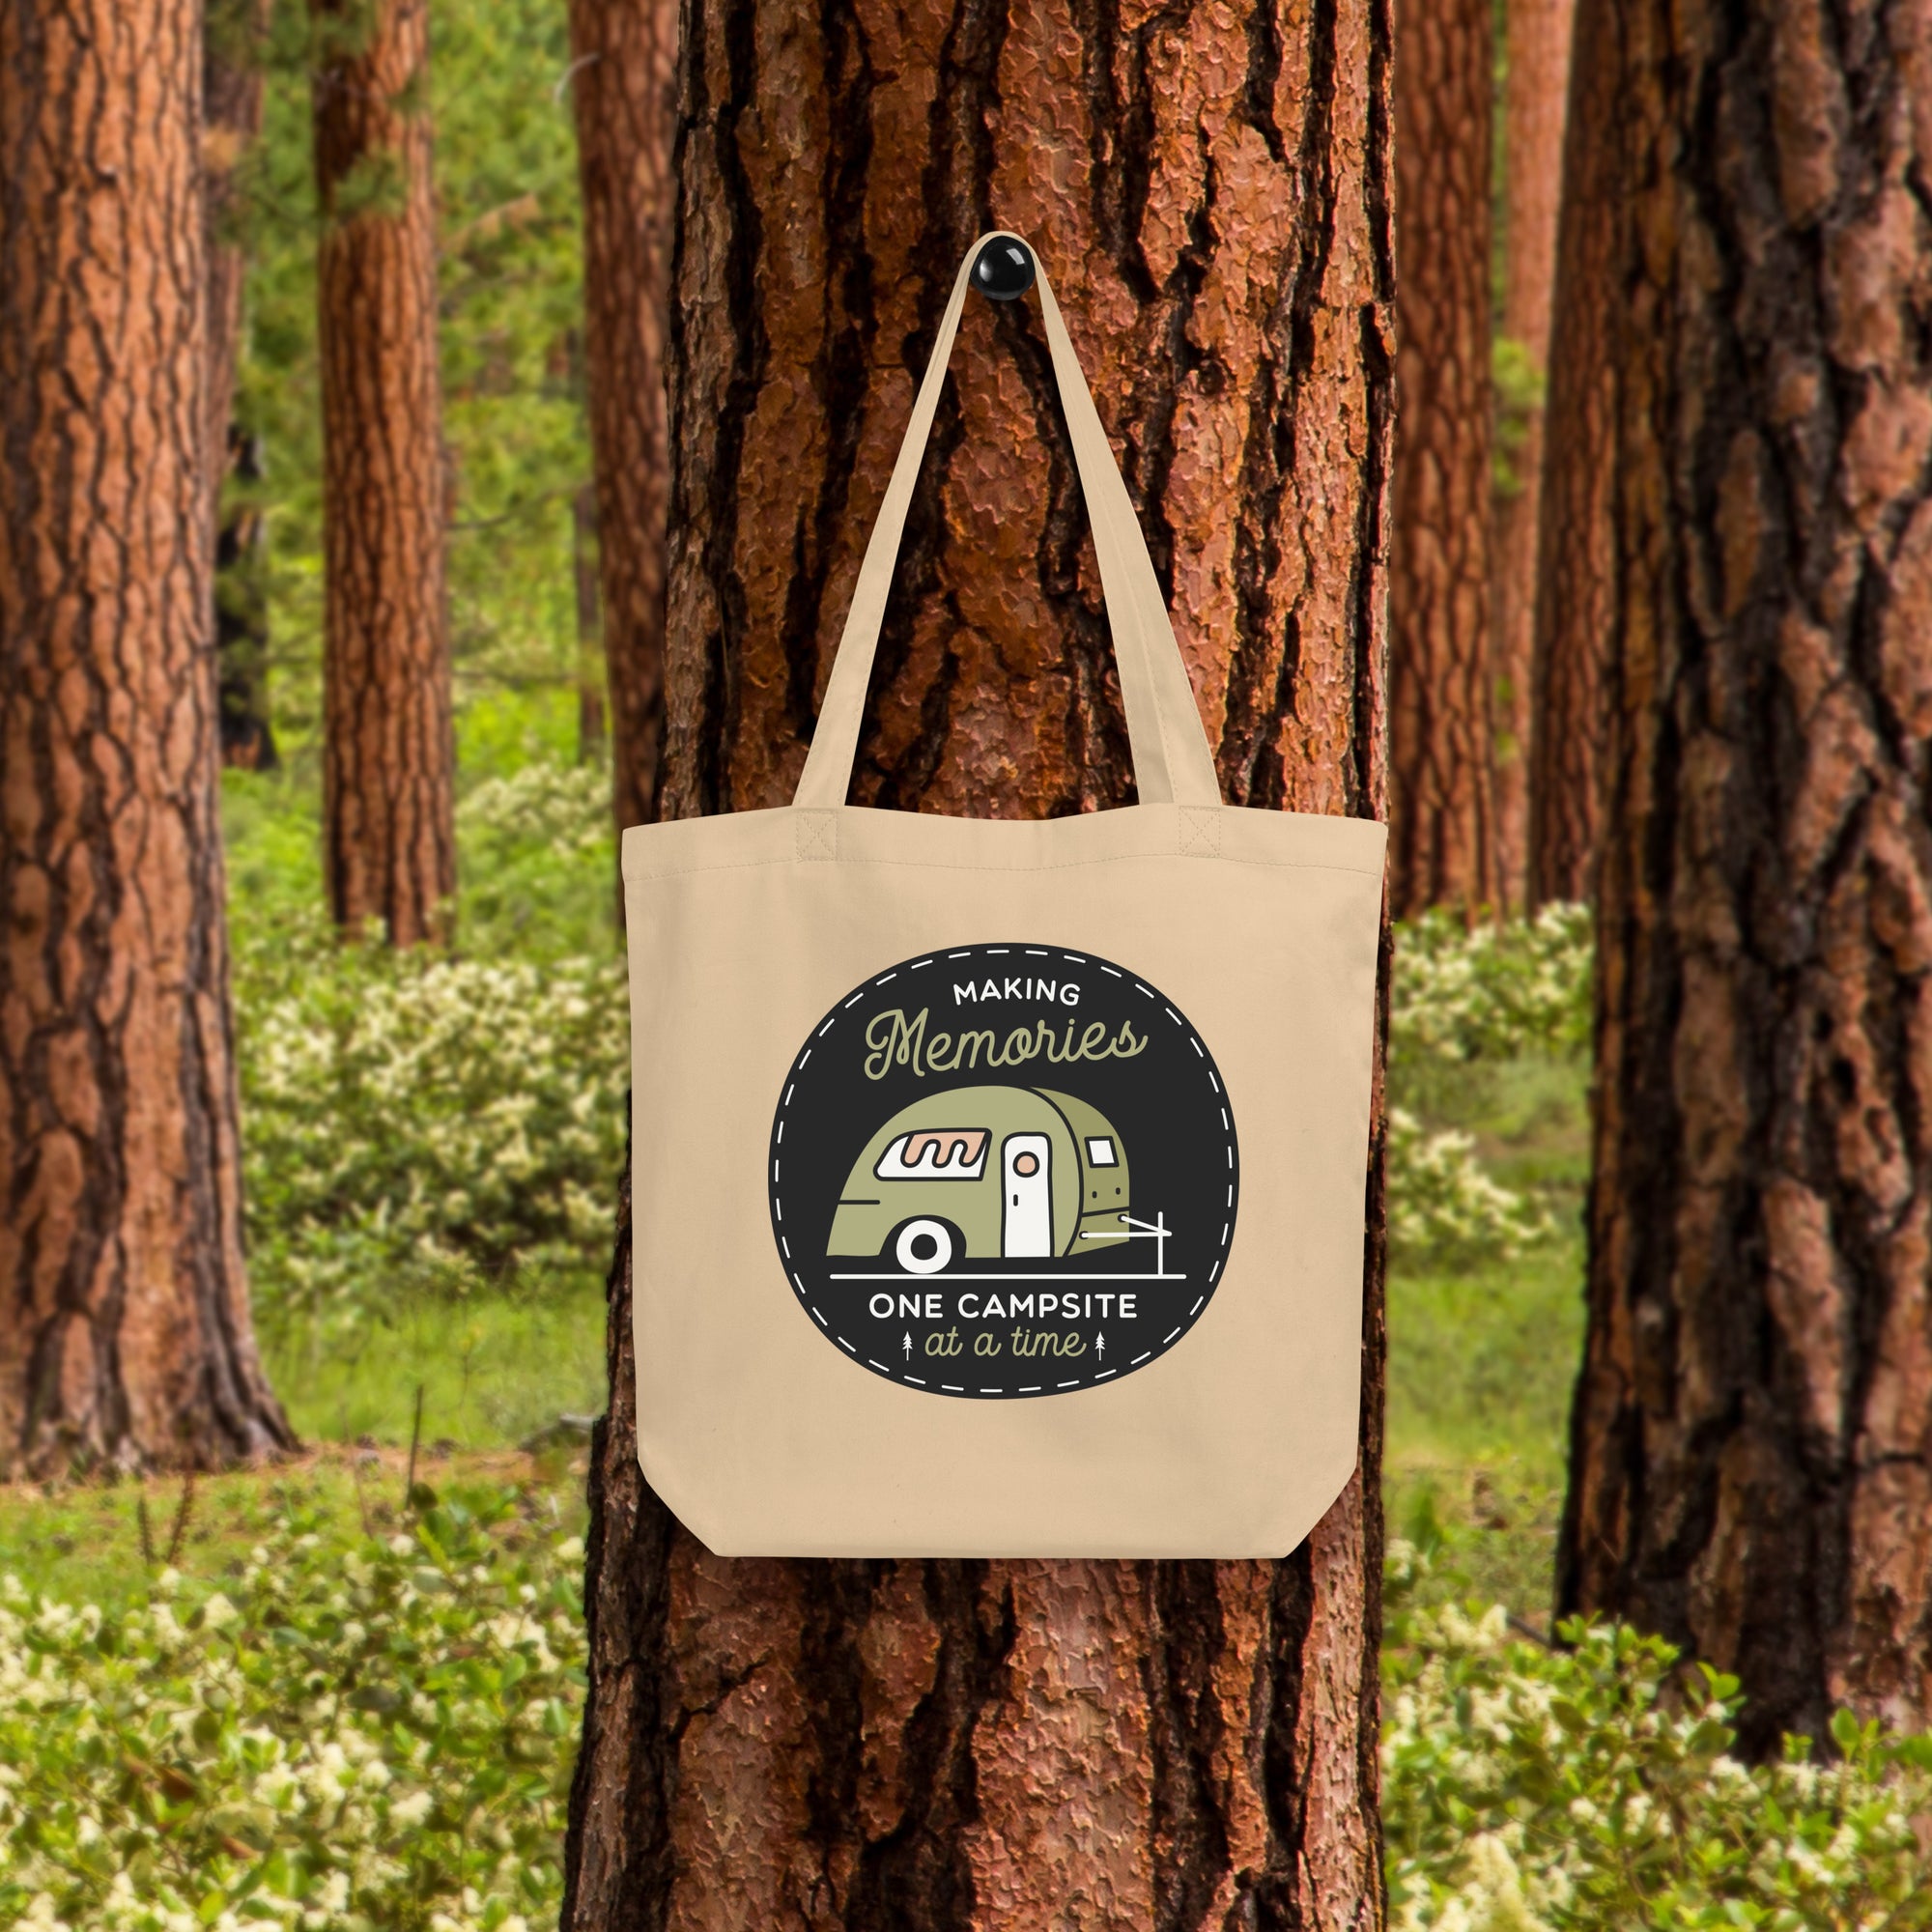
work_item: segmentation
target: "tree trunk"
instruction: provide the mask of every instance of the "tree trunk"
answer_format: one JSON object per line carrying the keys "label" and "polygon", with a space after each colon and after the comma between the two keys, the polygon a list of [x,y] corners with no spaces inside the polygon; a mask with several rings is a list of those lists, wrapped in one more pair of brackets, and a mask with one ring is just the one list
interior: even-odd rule
{"label": "tree trunk", "polygon": [[1837,1703],[1917,1728],[1932,1714],[1932,848],[1925,783],[1932,762],[1932,365],[1925,326],[1932,236],[1921,185],[1932,174],[1932,29],[1910,9],[1872,14],[1852,35],[1817,7],[1762,0],[1710,14],[1649,0],[1623,11],[1624,52],[1613,123],[1633,244],[1617,262],[1615,532],[1624,583],[1612,630],[1612,757],[1600,876],[1600,1012],[1588,1333],[1560,1568],[1563,1606],[1616,1610],[1743,1678],[1746,1746],[1766,1752],[1785,1728],[1820,1735]]}
{"label": "tree trunk", "polygon": [[1499,333],[1510,354],[1517,393],[1505,401],[1502,429],[1507,478],[1493,493],[1492,538],[1497,873],[1503,902],[1520,908],[1528,895],[1529,783],[1539,511],[1544,441],[1544,403],[1550,342],[1559,195],[1574,0],[1507,0],[1507,76],[1504,94],[1504,270]]}
{"label": "tree trunk", "polygon": [[1614,143],[1621,37],[1616,0],[1577,0],[1563,160],[1537,547],[1529,769],[1529,897],[1533,904],[1591,896],[1605,763],[1605,668],[1615,594],[1611,466],[1616,388],[1609,327],[1624,218]]}
{"label": "tree trunk", "polygon": [[197,0],[72,0],[0,10],[0,1478],[91,1466],[212,1465],[290,1445],[293,1437],[262,1374],[250,1324],[241,1234],[236,1095],[223,902],[205,436],[206,293],[198,132],[202,72]]}
{"label": "tree trunk", "polygon": [[[1231,800],[1251,806],[1376,815],[1385,807],[1384,515],[1391,411],[1388,19],[1368,4],[1156,19],[1126,35],[1039,10],[837,9],[807,32],[794,10],[691,0],[679,72],[679,210],[669,372],[673,508],[661,807],[668,817],[784,804],[798,777],[861,554],[958,258],[977,232],[1005,222],[1040,243],[1150,535]],[[1280,1563],[722,1561],[703,1550],[645,1488],[636,1466],[627,1243],[611,1279],[611,1408],[593,1450],[590,1683],[567,1854],[567,1928],[687,1923],[1027,1932],[1069,1924],[1372,1928],[1383,1923],[1378,1812],[1382,1223],[1378,1125],[1369,1177],[1361,1470],[1307,1544]],[[1122,804],[1133,795],[1126,742],[1084,516],[1034,303],[970,302],[883,635],[853,796],[869,805],[1012,818]]]}
{"label": "tree trunk", "polygon": [[327,886],[334,918],[353,930],[377,918],[398,947],[443,935],[456,884],[450,663],[444,578],[445,513],[437,330],[436,247],[427,84],[428,0],[310,0],[320,40],[313,85],[315,160],[324,229],[317,265],[325,456],[325,838]]}
{"label": "tree trunk", "polygon": [[570,0],[570,31],[584,231],[584,341],[595,481],[595,506],[615,818],[619,829],[654,819],[663,734],[666,555],[668,476],[665,380],[672,192],[671,163],[678,0]]}
{"label": "tree trunk", "polygon": [[1442,903],[1472,912],[1498,899],[1489,594],[1492,441],[1491,309],[1492,71],[1491,0],[1398,0],[1395,106],[1400,355],[1391,586],[1391,795],[1390,896],[1398,919]]}
{"label": "tree trunk", "polygon": [[219,732],[222,763],[246,769],[272,770],[278,761],[267,702],[268,601],[262,575],[266,531],[259,504],[244,500],[223,505],[224,485],[231,476],[245,485],[261,480],[260,442],[234,422],[234,408],[246,260],[239,236],[242,216],[238,172],[261,133],[268,20],[265,0],[208,0],[204,60],[204,104],[201,142],[208,288],[208,370],[206,443],[210,517],[215,532],[216,647],[219,669]]}
{"label": "tree trunk", "polygon": [[204,448],[207,452],[211,514],[215,512],[232,455],[231,429],[246,260],[237,233],[242,217],[237,172],[261,132],[268,21],[265,0],[206,0],[203,113],[201,137],[208,297],[206,319],[209,373]]}
{"label": "tree trunk", "polygon": [[[269,604],[266,580],[267,531],[261,504],[243,495],[222,507],[216,528],[215,553],[216,643],[218,673],[219,747],[224,766],[261,771],[275,770],[280,762],[272,729],[268,694]],[[244,488],[260,483],[263,475],[259,440],[231,425],[223,438],[230,450],[229,471]]]}

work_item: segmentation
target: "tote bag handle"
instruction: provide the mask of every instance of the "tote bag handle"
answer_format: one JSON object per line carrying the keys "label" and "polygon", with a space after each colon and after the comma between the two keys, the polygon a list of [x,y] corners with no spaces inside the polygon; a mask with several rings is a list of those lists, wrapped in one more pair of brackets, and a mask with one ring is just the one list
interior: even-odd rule
{"label": "tote bag handle", "polygon": [[[1142,532],[1042,267],[1037,282],[1050,353],[1091,526],[1118,667],[1139,798],[1143,804],[1219,805],[1220,793],[1209,748]],[[810,752],[793,804],[822,810],[844,804],[853,768],[870,674],[904,526],[968,289],[971,267],[987,242],[1003,238],[1003,231],[980,238],[966,254],[942,319],[899,453],[867,546]]]}

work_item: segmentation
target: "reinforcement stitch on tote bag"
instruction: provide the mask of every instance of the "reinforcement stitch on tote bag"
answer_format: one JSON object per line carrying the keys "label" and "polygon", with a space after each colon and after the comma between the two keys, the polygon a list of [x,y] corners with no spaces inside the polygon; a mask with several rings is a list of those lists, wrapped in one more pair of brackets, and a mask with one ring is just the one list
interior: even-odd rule
{"label": "reinforcement stitch on tote bag", "polygon": [[624,838],[634,1038],[633,1208],[639,1452],[646,1476],[694,1533],[723,1554],[1283,1555],[1347,1482],[1354,1461],[1370,1064],[1384,829],[1366,821],[1226,808],[1144,541],[1043,271],[1037,292],[1094,535],[1141,802],[1130,808],[1044,822],[961,820],[844,806],[885,598],[975,259],[977,242],[957,276],[864,561],[803,777],[791,807],[631,829]]}

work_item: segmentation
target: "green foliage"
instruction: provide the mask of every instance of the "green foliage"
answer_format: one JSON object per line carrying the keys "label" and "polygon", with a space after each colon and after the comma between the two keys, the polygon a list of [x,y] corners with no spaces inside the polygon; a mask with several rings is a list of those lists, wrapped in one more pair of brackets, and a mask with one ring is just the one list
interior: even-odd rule
{"label": "green foliage", "polygon": [[1730,1755],[1739,1684],[1705,1667],[1684,1672],[1670,1646],[1629,1630],[1565,1625],[1560,1649],[1512,1639],[1500,1606],[1477,1620],[1454,1608],[1411,1609],[1405,1603],[1424,1563],[1410,1545],[1393,1544],[1389,1559],[1393,1647],[1385,1654],[1384,1827],[1394,1925],[1406,1932],[1587,1932],[1750,1927],[1795,1932],[1814,1927],[1904,1928],[1932,1926],[1932,1865],[1913,1827],[1932,1806],[1932,1742],[1889,1738],[1840,1713],[1833,1727],[1839,1760],[1820,1766],[1794,1740],[1782,1764],[1747,1768]]}
{"label": "green foliage", "polygon": [[412,1433],[416,1389],[425,1391],[424,1436],[478,1450],[523,1442],[564,1417],[594,1415],[606,1405],[606,1296],[600,1276],[609,1253],[599,1258],[599,1272],[527,1279],[514,1290],[481,1289],[457,1299],[440,1295],[357,1293],[353,1285],[344,1300],[326,1305],[317,1320],[284,1298],[259,1311],[270,1380],[301,1440],[407,1444]]}
{"label": "green foliage", "polygon": [[484,778],[468,792],[457,810],[463,881],[458,930],[466,951],[492,957],[564,959],[571,955],[614,958],[614,913],[617,873],[609,770],[602,766],[571,766],[534,759],[505,776]]}
{"label": "green foliage", "polygon": [[123,1609],[32,1598],[11,1577],[0,1581],[0,1924],[37,1932],[83,1926],[108,1932],[239,1932],[244,1924],[312,1932],[515,1932],[553,1920],[561,1887],[557,1862],[582,1674],[582,1543],[563,1535],[553,1499],[486,1485],[442,1497],[419,1485],[406,1534],[361,1535],[288,1493],[273,1530],[222,1590],[193,1594],[172,1573]]}
{"label": "green foliage", "polygon": [[1558,1486],[1562,1479],[1562,1447],[1582,1333],[1581,1241],[1562,1234],[1509,1262],[1489,1261],[1477,1266],[1424,1266],[1402,1258],[1392,1272],[1389,1306],[1391,1410],[1388,1425],[1392,1450],[1463,1470],[1499,1459],[1531,1458],[1537,1481]]}
{"label": "green foliage", "polygon": [[[326,1401],[327,1420],[391,1404],[391,1394],[347,1386],[378,1364],[427,1296],[491,1294],[490,1335],[542,1325],[527,1299],[594,1292],[607,1264],[626,1123],[628,1029],[621,970],[612,943],[615,870],[606,772],[543,757],[544,711],[517,698],[478,705],[469,724],[504,775],[473,784],[457,810],[464,888],[456,956],[343,943],[319,911],[318,827],[310,789],[284,775],[229,774],[224,804],[237,888],[232,918],[247,1222],[256,1313],[278,1367],[298,1368],[303,1400]],[[480,1420],[488,1435],[533,1425],[532,1394],[514,1374]]]}
{"label": "green foliage", "polygon": [[1484,922],[1471,928],[1450,914],[1435,910],[1397,929],[1389,1039],[1390,1122],[1387,1157],[1390,1240],[1395,1255],[1417,1264],[1463,1266],[1509,1258],[1548,1238],[1555,1227],[1549,1212],[1493,1176],[1474,1135],[1452,1117],[1475,1095],[1490,1101],[1503,1069],[1525,1063],[1564,1063],[1577,1059],[1588,1037],[1591,934],[1586,908],[1555,905],[1530,921]]}
{"label": "green foliage", "polygon": [[1581,904],[1555,904],[1527,920],[1482,922],[1470,929],[1450,913],[1434,910],[1399,928],[1391,1004],[1390,1060],[1393,1078],[1420,1070],[1428,1063],[1499,1062],[1531,1053],[1558,1057],[1579,1052],[1589,1039],[1592,938],[1590,911]]}
{"label": "green foliage", "polygon": [[614,959],[485,962],[341,942],[318,915],[242,940],[235,956],[245,1183],[254,1287],[265,1321],[336,1313],[348,1326],[410,1292],[461,1293],[534,1275],[600,1275],[608,1257],[626,1124],[627,1032],[622,973]]}
{"label": "green foliage", "polygon": [[1389,1239],[1392,1251],[1405,1256],[1452,1264],[1487,1260],[1506,1261],[1548,1236],[1548,1223],[1520,1194],[1495,1182],[1477,1157],[1473,1136],[1455,1128],[1430,1133],[1416,1118],[1398,1106],[1389,1112],[1386,1156]]}

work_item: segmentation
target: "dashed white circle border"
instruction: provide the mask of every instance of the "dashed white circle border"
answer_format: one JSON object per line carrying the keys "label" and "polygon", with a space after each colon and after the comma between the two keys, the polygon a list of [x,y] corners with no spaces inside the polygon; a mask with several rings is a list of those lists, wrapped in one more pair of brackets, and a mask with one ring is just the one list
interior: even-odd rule
{"label": "dashed white circle border", "polygon": [[[866,982],[826,1014],[789,1068],[776,1113],[769,1151],[769,1191],[774,1233],[784,1271],[800,1303],[855,1362],[886,1379],[926,1393],[965,1399],[1001,1398],[1014,1400],[1074,1392],[1118,1381],[1165,1353],[1192,1329],[1217,1288],[1229,1255],[1238,1208],[1239,1167],[1237,1138],[1226,1092],[1212,1057],[1193,1028],[1162,994],[1130,973],[1095,956],[1064,949],[1015,945],[972,944],[956,950],[940,949],[921,957],[902,961]],[[944,1384],[916,1377],[865,1355],[830,1322],[802,1279],[783,1229],[781,1179],[785,1120],[801,1074],[815,1048],[833,1029],[840,1014],[903,973],[915,972],[944,960],[1012,954],[1090,966],[1123,981],[1156,1003],[1190,1043],[1211,1087],[1224,1132],[1228,1171],[1226,1218],[1206,1286],[1185,1317],[1165,1339],[1122,1367],[1053,1383],[996,1387]]]}

